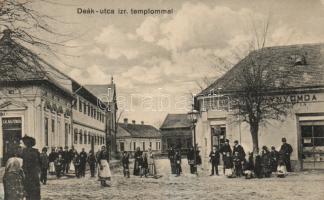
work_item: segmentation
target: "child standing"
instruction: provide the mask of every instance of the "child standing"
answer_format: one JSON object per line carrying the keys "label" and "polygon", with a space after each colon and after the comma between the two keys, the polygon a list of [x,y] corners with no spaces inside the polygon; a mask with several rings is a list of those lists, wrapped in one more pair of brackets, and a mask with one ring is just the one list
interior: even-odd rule
{"label": "child standing", "polygon": [[230,156],[230,152],[227,152],[223,158],[224,159],[224,163],[225,175],[230,178],[233,177],[233,160],[231,154]]}
{"label": "child standing", "polygon": [[128,177],[130,177],[129,166],[129,156],[127,152],[125,151],[124,150],[122,159],[123,171],[124,177],[130,178]]}
{"label": "child standing", "polygon": [[233,160],[234,166],[234,170],[236,178],[237,177],[241,177],[242,173],[243,175],[242,168],[241,157],[239,156],[239,152],[235,152]]}

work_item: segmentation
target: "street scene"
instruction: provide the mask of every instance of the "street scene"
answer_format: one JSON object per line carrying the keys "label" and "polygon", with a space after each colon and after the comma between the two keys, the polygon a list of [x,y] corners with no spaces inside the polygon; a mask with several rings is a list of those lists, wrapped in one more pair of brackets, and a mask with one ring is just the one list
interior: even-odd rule
{"label": "street scene", "polygon": [[0,0],[0,200],[109,199],[229,199],[322,199],[324,182],[324,28],[324,1],[258,0],[207,0],[203,2],[188,0],[137,1],[133,0],[68,0],[64,2],[56,0]]}

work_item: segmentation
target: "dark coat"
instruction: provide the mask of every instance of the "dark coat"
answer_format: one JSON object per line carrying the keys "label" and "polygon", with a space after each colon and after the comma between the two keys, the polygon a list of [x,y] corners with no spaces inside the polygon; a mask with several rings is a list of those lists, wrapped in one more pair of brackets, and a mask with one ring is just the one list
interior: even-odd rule
{"label": "dark coat", "polygon": [[62,155],[62,159],[63,158],[65,163],[70,163],[71,161],[70,152],[68,151],[63,151]]}
{"label": "dark coat", "polygon": [[92,153],[90,153],[87,159],[87,161],[91,167],[92,166],[95,165],[97,161],[96,158],[96,156]]}
{"label": "dark coat", "polygon": [[48,157],[46,153],[41,153],[40,155],[41,169],[43,170],[47,170],[49,166],[49,161]]}
{"label": "dark coat", "polygon": [[226,154],[227,153],[229,152],[231,156],[232,155],[232,151],[230,145],[225,145],[225,144],[221,147],[220,152],[223,154],[223,158]]}
{"label": "dark coat", "polygon": [[32,148],[27,148],[23,149],[22,156],[23,161],[23,165],[22,167],[25,174],[25,176],[24,187],[28,197],[33,200],[39,200],[40,198],[40,181],[39,177],[41,165],[40,156],[39,150]]}
{"label": "dark coat", "polygon": [[175,151],[172,149],[171,150],[170,149],[168,153],[168,157],[172,163],[173,159],[174,160],[175,155]]}
{"label": "dark coat", "polygon": [[129,168],[129,155],[127,154],[128,155],[124,155],[122,158],[122,163],[124,168]]}
{"label": "dark coat", "polygon": [[24,174],[22,170],[21,171],[9,172],[5,172],[4,175],[3,179],[4,193],[4,200],[23,200],[24,196],[25,196],[24,187]]}
{"label": "dark coat", "polygon": [[85,152],[80,152],[79,157],[80,155],[80,163],[82,164],[86,164],[87,160],[87,153]]}
{"label": "dark coat", "polygon": [[286,143],[282,144],[282,145],[279,152],[283,159],[290,159],[290,156],[293,151],[293,149],[291,145]]}
{"label": "dark coat", "polygon": [[210,159],[210,162],[214,164],[219,164],[220,156],[219,154],[221,153],[217,150],[215,152],[213,151],[211,151],[209,155]]}
{"label": "dark coat", "polygon": [[51,152],[49,155],[48,160],[49,158],[49,162],[54,162],[58,155],[57,152]]}
{"label": "dark coat", "polygon": [[235,155],[235,152],[238,152],[238,155],[241,161],[243,161],[244,160],[246,155],[244,149],[241,145],[236,145],[238,146],[234,146],[233,149],[233,155]]}
{"label": "dark coat", "polygon": [[229,169],[233,168],[233,160],[231,156],[224,156],[223,160],[224,158],[224,165],[225,169]]}
{"label": "dark coat", "polygon": [[279,152],[275,150],[274,150],[270,152],[271,164],[271,168],[273,172],[277,171],[277,169],[279,158]]}
{"label": "dark coat", "polygon": [[272,171],[271,166],[271,156],[269,151],[266,151],[262,153],[261,159],[261,163],[263,175],[266,175],[264,176],[269,177]]}

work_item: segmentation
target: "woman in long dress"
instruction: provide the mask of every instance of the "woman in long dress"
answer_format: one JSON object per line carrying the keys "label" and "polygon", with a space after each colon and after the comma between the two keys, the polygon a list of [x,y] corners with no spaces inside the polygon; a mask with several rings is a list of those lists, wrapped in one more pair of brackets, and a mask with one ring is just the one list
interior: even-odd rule
{"label": "woman in long dress", "polygon": [[23,170],[25,174],[24,188],[26,192],[26,200],[40,200],[41,198],[40,185],[40,180],[39,176],[40,172],[40,154],[38,150],[32,147],[35,146],[36,142],[34,138],[28,136],[24,136],[22,139],[23,143],[24,143],[25,147],[22,152],[23,165],[22,166]]}
{"label": "woman in long dress", "polygon": [[13,157],[8,160],[6,164],[5,171],[3,179],[4,191],[4,200],[23,200],[25,195],[24,188],[24,177],[25,179],[24,173],[22,169],[22,164],[23,162],[21,158],[15,157]]}
{"label": "woman in long dress", "polygon": [[142,157],[143,152],[139,150],[141,149],[138,146],[134,155],[134,170],[133,174],[134,176],[138,176],[140,175],[140,171],[139,164],[140,160]]}
{"label": "woman in long dress", "polygon": [[109,161],[109,154],[105,146],[102,146],[101,150],[98,155],[98,157],[99,173],[98,172],[99,181],[101,182],[101,186],[106,187],[110,187],[110,185],[105,182],[107,181],[111,181],[111,173],[108,161]]}

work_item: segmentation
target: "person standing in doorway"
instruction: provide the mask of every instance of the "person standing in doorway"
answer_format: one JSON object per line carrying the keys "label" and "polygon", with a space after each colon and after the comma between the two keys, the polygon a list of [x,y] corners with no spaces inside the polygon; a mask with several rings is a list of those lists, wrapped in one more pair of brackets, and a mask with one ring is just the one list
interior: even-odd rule
{"label": "person standing in doorway", "polygon": [[40,154],[41,168],[41,172],[40,181],[45,185],[46,185],[47,179],[47,173],[49,166],[49,160],[47,154],[47,149],[45,146],[42,150],[42,153]]}
{"label": "person standing in doorway", "polygon": [[219,175],[218,170],[219,161],[220,157],[220,152],[218,151],[216,146],[214,146],[212,151],[211,151],[209,155],[210,159],[210,162],[212,166],[211,175],[209,176],[213,176],[216,172],[217,177]]}
{"label": "person standing in doorway", "polygon": [[22,139],[24,146],[22,153],[23,164],[22,167],[25,174],[24,188],[26,192],[26,200],[39,200],[41,199],[40,188],[40,180],[39,178],[41,165],[40,167],[40,154],[38,150],[32,147],[36,145],[36,140],[33,138],[28,136],[24,136]]}
{"label": "person standing in doorway", "polygon": [[87,153],[86,153],[84,148],[82,148],[82,152],[81,150],[79,157],[80,155],[80,173],[81,177],[85,177],[85,173],[87,160]]}
{"label": "person standing in doorway", "polygon": [[221,148],[220,153],[222,154],[223,164],[223,172],[225,175],[225,168],[226,170],[225,163],[226,157],[229,157],[226,155],[230,155],[228,156],[232,157],[232,152],[231,148],[229,144],[229,140],[227,138]]}
{"label": "person standing in doorway", "polygon": [[282,138],[282,145],[280,149],[279,153],[286,166],[288,172],[291,172],[292,171],[290,159],[291,154],[293,151],[293,149],[291,145],[287,143],[287,142],[286,138]]}

